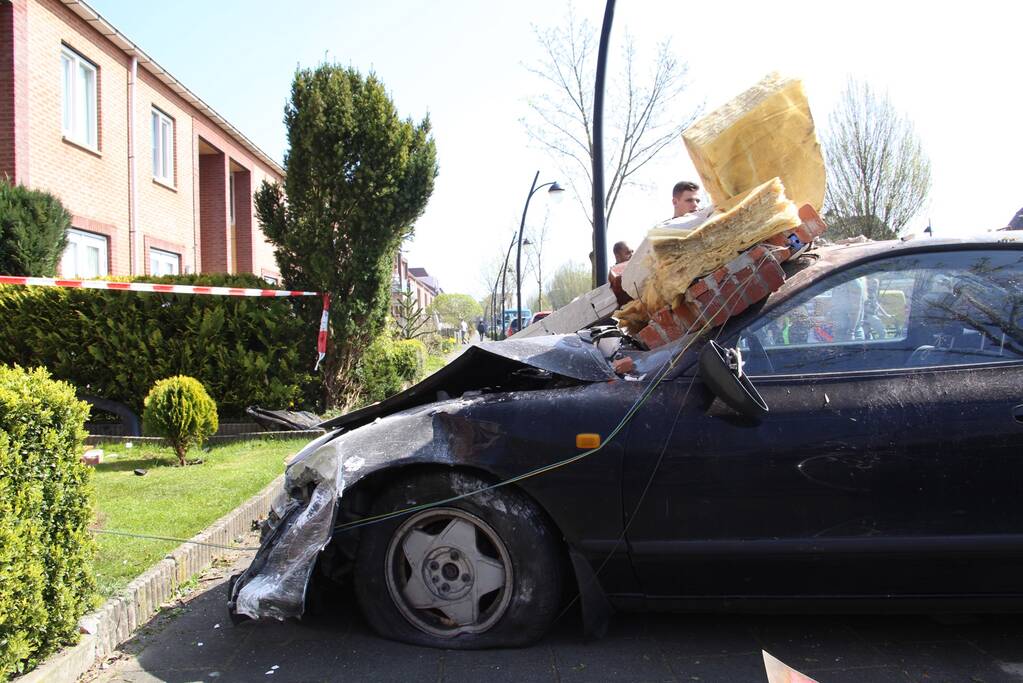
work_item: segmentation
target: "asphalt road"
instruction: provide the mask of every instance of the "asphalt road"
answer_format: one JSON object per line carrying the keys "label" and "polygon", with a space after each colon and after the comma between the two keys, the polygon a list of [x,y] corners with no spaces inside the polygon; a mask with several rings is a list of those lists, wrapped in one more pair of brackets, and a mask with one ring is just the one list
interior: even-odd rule
{"label": "asphalt road", "polygon": [[607,638],[588,643],[581,640],[578,615],[568,614],[543,641],[527,649],[469,652],[431,650],[386,641],[373,634],[354,608],[340,605],[334,613],[300,622],[248,623],[235,628],[225,616],[225,578],[249,559],[241,554],[207,573],[195,591],[156,617],[116,654],[81,678],[90,683],[122,681],[137,683],[157,681],[186,682],[268,681],[272,683],[326,681],[637,681],[766,682],[761,653],[763,649],[822,683],[885,683],[890,681],[969,682],[1023,681],[1023,616],[899,617],[642,615],[617,615]]}

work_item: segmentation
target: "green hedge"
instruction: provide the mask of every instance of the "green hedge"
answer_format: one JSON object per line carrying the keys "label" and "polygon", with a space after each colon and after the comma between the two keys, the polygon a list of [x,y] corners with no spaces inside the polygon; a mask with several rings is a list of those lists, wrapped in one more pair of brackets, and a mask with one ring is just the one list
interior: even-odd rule
{"label": "green hedge", "polygon": [[379,401],[402,390],[406,386],[421,379],[425,370],[426,346],[418,340],[407,340],[395,341],[385,334],[376,338],[363,354],[356,368],[356,375],[361,391],[359,403],[363,405]]}
{"label": "green hedge", "polygon": [[94,588],[91,567],[94,545],[87,528],[91,517],[89,469],[79,461],[88,405],[76,400],[73,387],[52,380],[43,368],[28,371],[0,366],[0,681],[29,668],[50,653],[77,638],[77,620],[88,609]]}
{"label": "green hedge", "polygon": [[[71,382],[83,393],[119,401],[141,414],[143,398],[157,380],[176,375],[188,375],[200,380],[220,407],[221,417],[240,417],[252,403],[273,408],[315,408],[319,381],[313,374],[319,299],[226,297],[105,291],[101,290],[0,286],[0,363],[47,367],[55,378]],[[253,275],[193,275],[135,278],[141,281],[174,284],[267,288],[265,282]]]}

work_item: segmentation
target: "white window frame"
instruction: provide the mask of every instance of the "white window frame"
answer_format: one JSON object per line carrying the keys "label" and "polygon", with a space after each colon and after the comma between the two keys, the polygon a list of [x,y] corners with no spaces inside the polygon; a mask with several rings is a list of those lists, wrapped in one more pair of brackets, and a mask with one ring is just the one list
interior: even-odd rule
{"label": "white window frame", "polygon": [[157,181],[169,186],[174,187],[175,147],[175,120],[159,109],[153,106],[151,118],[151,132],[153,172],[153,178]]}
{"label": "white window frame", "polygon": [[62,133],[65,139],[98,152],[98,69],[96,65],[64,45],[61,51]]}
{"label": "white window frame", "polygon": [[150,274],[155,275],[177,275],[181,273],[181,259],[180,254],[152,247],[149,248],[150,267]]}
{"label": "white window frame", "polygon": [[[68,232],[68,242],[61,263],[61,272],[64,277],[73,278],[90,279],[109,275],[108,258],[108,248],[109,240],[107,236],[71,228]],[[86,265],[86,250],[91,248],[98,252],[96,272],[90,272]]]}

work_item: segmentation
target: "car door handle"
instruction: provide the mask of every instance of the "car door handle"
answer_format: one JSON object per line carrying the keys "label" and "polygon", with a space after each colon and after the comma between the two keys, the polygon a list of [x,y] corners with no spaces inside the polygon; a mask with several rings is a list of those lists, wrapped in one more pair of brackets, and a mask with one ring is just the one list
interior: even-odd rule
{"label": "car door handle", "polygon": [[1018,422],[1023,423],[1023,404],[1015,406],[1012,410],[1012,414],[1014,418]]}

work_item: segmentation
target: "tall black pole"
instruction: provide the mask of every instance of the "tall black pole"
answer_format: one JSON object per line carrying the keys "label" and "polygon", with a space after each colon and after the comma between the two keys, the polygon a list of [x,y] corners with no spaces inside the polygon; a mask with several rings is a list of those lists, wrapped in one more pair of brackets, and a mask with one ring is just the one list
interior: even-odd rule
{"label": "tall black pole", "polygon": [[603,121],[604,98],[607,52],[614,11],[615,0],[607,0],[598,50],[593,111],[593,131],[594,135],[592,160],[593,194],[593,239],[595,278],[598,286],[606,283],[608,269],[606,251],[606,219],[604,204]]}
{"label": "tall black pole", "polygon": [[518,328],[522,329],[521,316],[522,307],[521,304],[521,261],[522,241],[524,225],[530,200],[536,190],[536,185],[539,175],[539,169],[535,175],[524,207],[517,239],[518,243],[516,265],[516,300],[517,310],[515,316],[519,321]]}

